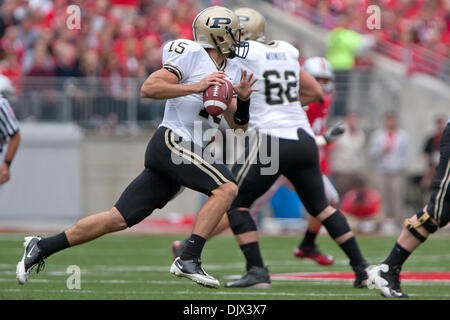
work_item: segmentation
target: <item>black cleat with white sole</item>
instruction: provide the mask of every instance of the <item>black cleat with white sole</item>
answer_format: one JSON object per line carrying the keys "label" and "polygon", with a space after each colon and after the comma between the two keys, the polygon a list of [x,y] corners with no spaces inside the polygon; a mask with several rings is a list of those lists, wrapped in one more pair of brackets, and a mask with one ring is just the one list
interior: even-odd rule
{"label": "black cleat with white sole", "polygon": [[38,273],[43,269],[45,265],[44,261],[44,257],[38,245],[38,244],[42,237],[25,237],[25,240],[23,244],[25,248],[25,251],[22,260],[17,264],[16,271],[16,277],[19,283],[23,285],[27,281],[30,271],[37,265],[36,273]]}
{"label": "black cleat with white sole", "polygon": [[225,284],[225,287],[230,288],[248,288],[267,289],[271,287],[271,282],[269,273],[267,267],[252,266],[246,274],[245,274],[239,279],[235,281],[229,282]]}
{"label": "black cleat with white sole", "polygon": [[408,298],[408,295],[401,290],[400,283],[400,278],[401,266],[390,266],[386,264],[381,264],[374,267],[369,271],[368,287],[371,288],[375,287],[375,288],[379,289],[382,296],[390,298]]}
{"label": "black cleat with white sole", "polygon": [[184,277],[190,279],[196,283],[205,287],[214,288],[218,288],[220,284],[219,281],[205,272],[201,265],[201,259],[181,260],[181,258],[177,257],[172,264],[170,268],[170,273],[177,277]]}

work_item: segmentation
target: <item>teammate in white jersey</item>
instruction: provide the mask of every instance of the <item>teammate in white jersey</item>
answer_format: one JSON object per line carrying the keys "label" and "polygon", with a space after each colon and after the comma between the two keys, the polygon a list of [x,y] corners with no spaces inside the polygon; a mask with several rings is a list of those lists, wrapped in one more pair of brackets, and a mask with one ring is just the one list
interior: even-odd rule
{"label": "teammate in white jersey", "polygon": [[239,43],[240,25],[237,16],[230,10],[223,7],[210,7],[199,13],[193,23],[194,41],[181,39],[169,42],[163,47],[163,68],[150,75],[141,88],[141,94],[143,98],[167,99],[164,120],[150,140],[145,155],[145,167],[141,174],[131,182],[111,209],[82,219],[66,231],[50,238],[30,237],[25,238],[25,251],[22,260],[18,263],[16,271],[19,283],[24,284],[28,277],[30,270],[37,265],[37,273],[42,268],[44,259],[54,253],[69,247],[87,242],[105,234],[121,230],[134,225],[148,216],[157,208],[161,208],[176,195],[182,186],[207,194],[209,198],[199,211],[193,230],[183,254],[173,262],[169,273],[179,277],[185,277],[204,286],[216,288],[220,282],[207,274],[201,266],[200,256],[207,236],[215,227],[237,194],[238,189],[233,175],[225,165],[207,162],[203,157],[203,146],[202,131],[196,131],[194,127],[217,128],[219,122],[210,116],[203,107],[202,94],[209,86],[223,83],[226,76],[231,80],[237,97],[223,115],[232,129],[246,129],[249,117],[250,96],[253,91],[252,86],[256,80],[246,76],[246,71],[240,72],[239,67],[228,58],[234,57],[237,48],[244,52],[247,45]]}
{"label": "teammate in white jersey", "polygon": [[[241,60],[241,65],[255,73],[258,80],[254,87],[260,90],[252,96],[250,128],[258,129],[257,142],[250,147],[245,164],[235,164],[232,171],[236,176],[239,188],[239,193],[227,213],[229,223],[247,261],[247,273],[239,280],[227,283],[225,287],[253,287],[266,288],[270,286],[270,278],[267,269],[264,265],[259,248],[256,224],[249,214],[249,209],[253,202],[265,192],[281,174],[287,177],[293,185],[309,213],[321,222],[330,235],[346,254],[355,273],[354,287],[360,288],[365,286],[368,264],[362,255],[355,238],[343,214],[331,206],[326,198],[318,156],[318,149],[315,141],[315,137],[302,106],[309,98],[302,96],[299,77],[303,76],[300,71],[298,50],[285,41],[272,41],[266,44],[256,41],[249,41],[249,52],[245,60]],[[263,17],[254,10],[248,8],[235,11],[238,16],[245,14],[249,22],[259,15],[258,21],[264,21]],[[264,169],[272,166],[274,161],[278,161],[279,170],[274,174],[265,174]],[[249,29],[243,22],[244,30],[254,34],[263,33],[264,29]],[[262,162],[261,155],[267,150],[266,154],[272,155],[270,163]]]}

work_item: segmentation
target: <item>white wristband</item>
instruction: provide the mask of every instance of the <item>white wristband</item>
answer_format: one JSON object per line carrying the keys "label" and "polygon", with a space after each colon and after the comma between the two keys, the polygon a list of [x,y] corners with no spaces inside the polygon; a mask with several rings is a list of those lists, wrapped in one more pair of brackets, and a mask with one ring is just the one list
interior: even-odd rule
{"label": "white wristband", "polygon": [[321,135],[322,136],[316,136],[315,138],[316,144],[320,147],[327,145],[327,142],[325,138]]}

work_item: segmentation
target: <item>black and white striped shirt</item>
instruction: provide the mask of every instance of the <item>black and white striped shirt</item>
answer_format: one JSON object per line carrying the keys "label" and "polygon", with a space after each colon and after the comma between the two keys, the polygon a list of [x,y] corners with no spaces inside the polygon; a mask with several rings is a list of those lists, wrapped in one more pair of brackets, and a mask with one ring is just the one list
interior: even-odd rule
{"label": "black and white striped shirt", "polygon": [[18,122],[10,105],[8,101],[0,94],[0,152],[2,152],[4,147],[8,142],[9,138],[16,134],[19,130]]}

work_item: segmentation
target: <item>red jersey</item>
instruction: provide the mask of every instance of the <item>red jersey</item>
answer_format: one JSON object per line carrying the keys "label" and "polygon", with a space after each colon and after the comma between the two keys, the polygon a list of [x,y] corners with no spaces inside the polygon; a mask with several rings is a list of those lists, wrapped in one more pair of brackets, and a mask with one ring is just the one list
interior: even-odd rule
{"label": "red jersey", "polygon": [[[331,101],[331,95],[326,95],[323,100],[319,102],[315,102],[307,106],[305,109],[309,122],[315,135],[318,136],[325,134],[326,130],[327,130],[326,125],[327,118]],[[321,168],[323,174],[328,175],[330,172],[328,156],[328,146],[324,146],[319,148],[319,160]]]}

